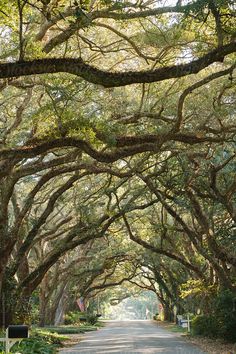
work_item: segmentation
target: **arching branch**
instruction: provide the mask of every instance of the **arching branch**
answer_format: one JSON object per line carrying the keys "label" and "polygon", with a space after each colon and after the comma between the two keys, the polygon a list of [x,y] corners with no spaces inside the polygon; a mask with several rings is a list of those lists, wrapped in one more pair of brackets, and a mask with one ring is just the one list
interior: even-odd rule
{"label": "arching branch", "polygon": [[85,63],[81,58],[77,59],[71,58],[56,58],[40,59],[29,61],[22,61],[0,64],[0,78],[7,78],[43,74],[64,72],[81,77],[87,81],[92,83],[101,85],[105,87],[116,87],[139,83],[145,83],[158,82],[173,78],[183,77],[191,74],[195,74],[217,61],[222,61],[224,57],[236,51],[236,42],[231,43],[211,51],[199,58],[188,63],[163,67],[152,70],[120,72],[110,72],[99,69]]}

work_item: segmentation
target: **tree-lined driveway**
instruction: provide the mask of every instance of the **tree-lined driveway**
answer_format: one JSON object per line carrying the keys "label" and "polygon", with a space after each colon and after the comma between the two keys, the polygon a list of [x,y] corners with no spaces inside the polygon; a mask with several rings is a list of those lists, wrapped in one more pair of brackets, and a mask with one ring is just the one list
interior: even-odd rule
{"label": "tree-lined driveway", "polygon": [[93,354],[108,353],[142,353],[147,354],[152,353],[175,354],[203,354],[204,352],[192,345],[187,343],[179,337],[172,333],[160,327],[153,321],[108,321],[105,327],[96,332],[91,332],[85,336],[85,338],[77,345],[71,348],[61,350],[60,353],[63,354],[89,353]]}

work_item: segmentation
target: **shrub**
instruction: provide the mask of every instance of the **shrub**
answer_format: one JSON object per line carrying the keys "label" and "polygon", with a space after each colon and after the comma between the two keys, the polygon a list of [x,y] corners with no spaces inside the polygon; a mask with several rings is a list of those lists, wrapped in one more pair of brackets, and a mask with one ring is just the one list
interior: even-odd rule
{"label": "shrub", "polygon": [[92,325],[96,325],[95,324],[97,321],[97,315],[92,314],[88,314],[90,315],[87,315],[87,322]]}
{"label": "shrub", "polygon": [[87,314],[86,313],[75,311],[77,312],[69,312],[65,317],[65,323],[66,325],[73,324],[78,324],[82,321],[80,320],[85,320],[86,322],[87,318]]}
{"label": "shrub", "polygon": [[79,324],[82,322],[86,322],[92,325],[94,325],[97,321],[98,317],[100,317],[100,315],[91,314],[80,312],[69,312],[65,317],[65,324],[68,325],[72,324],[74,325]]}
{"label": "shrub", "polygon": [[201,315],[194,317],[191,324],[192,332],[195,335],[201,335],[209,337],[217,337],[219,334],[219,324],[218,319],[214,316]]}
{"label": "shrub", "polygon": [[205,315],[197,316],[193,319],[192,324],[192,330],[193,334],[202,335],[212,337],[219,337],[231,342],[236,342],[236,295],[229,290],[224,290],[220,292],[212,302],[212,315]]}
{"label": "shrub", "polygon": [[153,320],[160,321],[160,317],[159,313],[157,313],[153,316]]}
{"label": "shrub", "polygon": [[75,324],[79,324],[79,320],[81,313],[79,312],[68,312],[70,313],[66,314],[65,319],[65,323],[66,325]]}
{"label": "shrub", "polygon": [[44,330],[40,330],[36,329],[32,334],[32,337],[30,338],[42,340],[50,344],[62,345],[62,341],[67,339],[67,337],[65,336],[63,336],[57,333],[51,333],[50,331]]}
{"label": "shrub", "polygon": [[14,345],[12,349],[12,353],[13,352],[28,354],[55,354],[58,346],[57,345],[48,343],[41,339],[31,338],[24,340],[19,344]]}
{"label": "shrub", "polygon": [[221,337],[222,337],[227,340],[232,342],[236,342],[236,295],[234,294],[229,290],[225,290],[220,292],[215,301],[215,314],[217,317],[220,324],[219,335]]}
{"label": "shrub", "polygon": [[57,352],[57,348],[62,345],[62,341],[68,338],[57,334],[44,331],[33,331],[30,338],[22,340],[21,342],[17,343],[11,348],[11,352],[13,353],[32,354],[54,354]]}

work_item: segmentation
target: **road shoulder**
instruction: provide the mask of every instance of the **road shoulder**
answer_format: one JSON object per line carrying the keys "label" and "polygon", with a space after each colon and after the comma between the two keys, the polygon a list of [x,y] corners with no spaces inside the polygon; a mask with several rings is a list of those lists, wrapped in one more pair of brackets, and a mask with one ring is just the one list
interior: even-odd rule
{"label": "road shoulder", "polygon": [[222,340],[218,339],[212,339],[204,337],[198,336],[192,337],[194,336],[186,335],[188,334],[180,329],[178,332],[176,325],[172,323],[164,321],[165,322],[158,321],[157,324],[159,326],[174,333],[176,336],[180,337],[187,342],[197,346],[203,351],[204,351],[209,354],[236,354],[236,343],[227,343]]}

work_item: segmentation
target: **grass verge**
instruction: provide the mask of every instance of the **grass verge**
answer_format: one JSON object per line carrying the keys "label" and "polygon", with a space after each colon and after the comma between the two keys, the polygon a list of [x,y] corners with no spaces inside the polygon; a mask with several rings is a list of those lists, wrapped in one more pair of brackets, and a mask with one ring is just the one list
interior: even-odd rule
{"label": "grass verge", "polygon": [[178,333],[184,335],[188,335],[187,330],[187,328],[184,328],[180,326],[170,322],[164,321],[157,321],[158,325],[163,328],[175,333]]}
{"label": "grass verge", "polygon": [[[100,323],[96,323],[95,325],[85,324],[78,326],[53,326],[42,328],[33,328],[30,332],[30,338],[22,340],[22,341],[15,344],[11,349],[11,353],[26,354],[53,354],[57,353],[60,347],[69,346],[78,343],[80,340],[79,334],[82,334],[88,331],[96,331],[98,327],[104,326]],[[0,354],[4,354],[5,345],[4,343],[0,342]],[[0,333],[0,337],[5,337],[5,332]]]}
{"label": "grass verge", "polygon": [[[67,340],[69,338],[66,336],[60,335],[57,333],[51,333],[47,331],[35,329],[31,331],[30,338],[22,340],[14,345],[11,349],[11,353],[26,354],[55,354],[58,348],[62,346],[63,341]],[[2,342],[0,348],[0,353],[4,353],[4,345]]]}
{"label": "grass verge", "polygon": [[197,346],[203,351],[208,354],[236,354],[236,344],[228,343],[222,340],[218,339],[213,339],[205,337],[199,336],[194,336],[187,333],[186,329],[169,322],[164,322],[158,321],[158,325],[159,325],[163,328],[176,333],[177,335],[181,335],[181,337],[192,344],[196,345]]}

